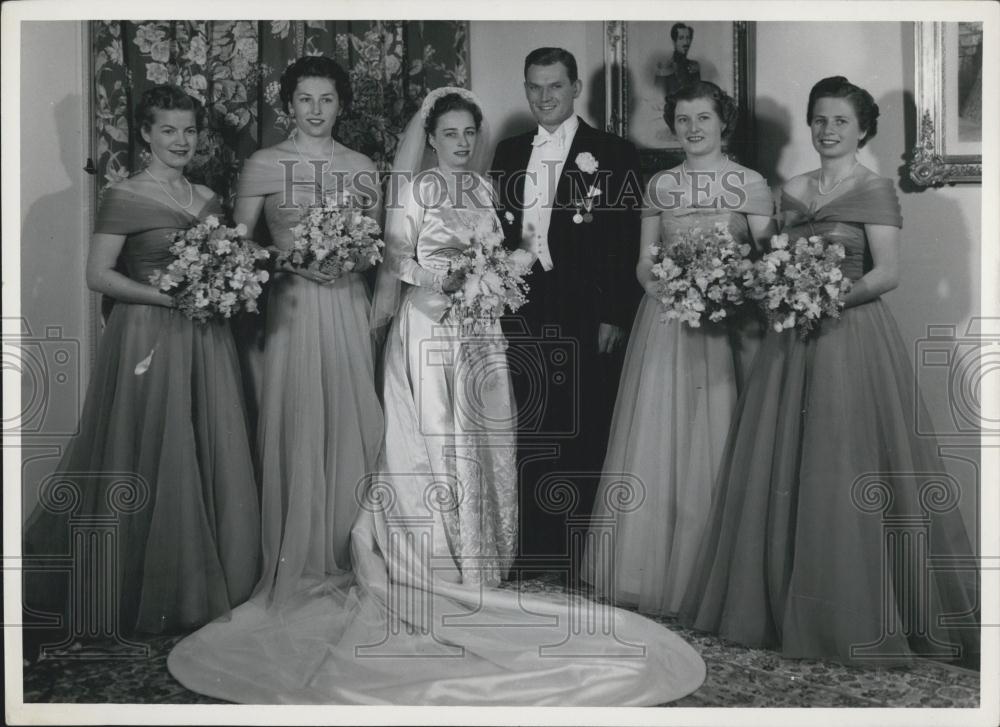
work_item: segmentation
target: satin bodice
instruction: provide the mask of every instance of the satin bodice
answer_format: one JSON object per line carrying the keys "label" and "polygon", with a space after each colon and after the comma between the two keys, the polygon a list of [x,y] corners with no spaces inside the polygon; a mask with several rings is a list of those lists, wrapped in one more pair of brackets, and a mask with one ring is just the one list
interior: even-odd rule
{"label": "satin bodice", "polygon": [[899,202],[892,181],[878,176],[859,184],[853,189],[823,205],[808,205],[786,193],[782,193],[782,231],[792,239],[804,236],[819,235],[832,242],[840,243],[844,247],[845,257],[841,264],[842,273],[851,280],[857,280],[871,269],[872,264],[865,224],[874,224],[901,227],[902,221]]}
{"label": "satin bodice", "polygon": [[447,271],[449,258],[469,247],[477,231],[499,231],[501,227],[495,211],[491,188],[485,178],[477,175],[478,184],[463,195],[463,199],[458,203],[448,191],[441,176],[434,174],[424,174],[407,197],[401,228],[387,240],[387,262],[400,279],[411,284],[427,285],[426,276],[415,270],[409,261],[413,260],[425,271],[440,273]]}
{"label": "satin bodice", "polygon": [[[320,201],[323,194],[340,194],[346,192],[362,197],[362,192],[351,185],[350,181],[344,173],[329,169],[329,165],[325,165],[323,173],[317,179],[314,167],[301,162],[291,165],[282,164],[275,160],[248,159],[245,163],[240,175],[237,193],[239,197],[264,197],[264,216],[273,242],[279,249],[290,249],[294,240],[293,228],[300,222],[305,208]],[[289,168],[293,177],[287,177]]]}
{"label": "satin bodice", "polygon": [[[476,175],[476,183],[472,189],[464,189],[462,199],[456,204],[455,194],[450,194],[444,176],[432,171],[421,175],[402,197],[404,203],[400,214],[388,214],[384,270],[380,274],[376,295],[379,300],[375,314],[376,320],[395,314],[395,303],[401,296],[435,320],[440,320],[448,306],[448,297],[437,291],[437,284],[447,271],[450,259],[469,247],[475,235],[502,230],[496,215],[491,186],[483,176]],[[401,292],[399,283],[407,284],[407,289]]]}
{"label": "satin bodice", "polygon": [[471,246],[475,229],[500,230],[500,225],[492,205],[481,206],[476,204],[470,205],[466,208],[456,208],[450,200],[445,199],[441,205],[425,209],[420,230],[416,240],[415,253],[417,261],[422,267],[440,271],[446,271],[449,257]]}
{"label": "satin bodice", "polygon": [[174,233],[188,228],[211,215],[221,216],[223,212],[218,197],[213,196],[195,215],[155,199],[129,191],[113,187],[106,190],[95,222],[95,233],[125,235],[126,239],[119,257],[125,268],[125,274],[132,279],[145,284],[156,270],[163,269],[173,261],[174,257],[170,250]]}

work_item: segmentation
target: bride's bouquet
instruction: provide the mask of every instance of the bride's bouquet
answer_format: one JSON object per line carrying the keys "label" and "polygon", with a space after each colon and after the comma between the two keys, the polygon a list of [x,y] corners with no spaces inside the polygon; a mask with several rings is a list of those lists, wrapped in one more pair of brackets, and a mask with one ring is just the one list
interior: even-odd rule
{"label": "bride's bouquet", "polygon": [[328,195],[305,209],[301,220],[292,230],[294,237],[292,248],[278,256],[278,262],[285,262],[294,267],[311,269],[337,278],[346,272],[354,270],[360,261],[367,260],[370,266],[381,262],[383,248],[382,231],[377,222],[363,214],[355,203],[352,195],[345,193],[341,195]]}
{"label": "bride's bouquet", "polygon": [[754,264],[749,259],[751,248],[749,244],[736,242],[725,223],[719,222],[710,230],[695,227],[681,234],[665,246],[652,245],[654,264],[651,271],[654,278],[654,292],[663,309],[662,321],[677,319],[691,327],[700,327],[703,321],[718,322],[733,315],[736,308],[744,303],[744,287]]}
{"label": "bride's bouquet", "polygon": [[179,310],[192,320],[205,322],[217,317],[229,318],[238,311],[256,312],[258,298],[269,275],[267,269],[268,252],[254,245],[246,239],[246,227],[242,224],[232,227],[223,226],[213,214],[191,228],[174,234],[170,251],[174,258],[164,270],[157,270],[149,277],[149,282],[163,292],[171,294]]}
{"label": "bride's bouquet", "polygon": [[844,304],[844,297],[851,287],[851,281],[843,276],[840,265],[846,255],[842,244],[830,242],[819,236],[799,238],[792,243],[786,233],[771,237],[770,251],[755,263],[747,297],[758,302],[767,318],[768,325],[778,332],[795,327],[803,338],[825,318],[838,318]]}
{"label": "bride's bouquet", "polygon": [[510,251],[503,246],[504,236],[496,221],[487,218],[476,224],[470,239],[470,246],[458,252],[450,259],[448,274],[463,276],[462,286],[457,290],[447,294],[450,300],[444,319],[458,325],[463,336],[478,335],[488,331],[505,312],[514,312],[527,301],[528,286],[524,278],[532,263],[532,255],[524,250]]}

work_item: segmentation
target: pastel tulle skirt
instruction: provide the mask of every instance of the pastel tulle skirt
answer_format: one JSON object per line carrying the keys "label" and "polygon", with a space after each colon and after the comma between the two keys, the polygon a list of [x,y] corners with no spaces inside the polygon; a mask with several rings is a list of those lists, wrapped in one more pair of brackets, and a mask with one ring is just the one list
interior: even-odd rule
{"label": "pastel tulle skirt", "polygon": [[[259,572],[259,508],[235,345],[227,323],[196,324],[176,311],[160,307],[117,303],[111,313],[100,344],[79,427],[50,483],[25,528],[25,555],[73,556],[83,568],[82,546],[93,556],[86,539],[98,531],[113,533],[114,548],[102,556],[113,581],[120,632],[177,632],[198,627],[247,599]],[[42,610],[62,612],[79,594],[68,594],[68,575],[34,573],[25,574],[26,603]],[[106,595],[111,584],[92,571],[85,583]],[[74,526],[80,539],[70,541]]]}
{"label": "pastel tulle skirt", "polygon": [[724,325],[693,328],[675,321],[662,322],[660,305],[647,295],[641,303],[630,338],[619,389],[602,479],[596,500],[590,542],[584,562],[584,577],[600,594],[648,613],[676,615],[692,575],[697,551],[705,531],[718,470],[737,397],[736,370],[730,332]]}
{"label": "pastel tulle skirt", "polygon": [[294,274],[277,274],[273,280],[267,304],[263,351],[257,361],[259,381],[257,437],[261,464],[263,573],[254,593],[276,603],[311,583],[322,582],[328,574],[350,571],[349,537],[367,481],[380,449],[383,435],[382,410],[375,391],[372,345],[368,321],[369,295],[362,277],[349,274],[328,285],[320,285]]}
{"label": "pastel tulle skirt", "polygon": [[[975,571],[955,569],[972,563],[972,550],[957,506],[961,492],[945,472],[933,439],[916,434],[915,411],[924,406],[916,387],[906,347],[884,302],[878,300],[845,311],[838,321],[825,321],[817,334],[803,341],[795,332],[769,333],[764,339],[737,410],[723,460],[707,534],[694,570],[695,579],[683,607],[685,623],[749,646],[779,649],[785,656],[830,659],[861,664],[909,662],[914,653],[967,661],[978,652]],[[923,556],[951,558],[952,567],[928,572]]]}

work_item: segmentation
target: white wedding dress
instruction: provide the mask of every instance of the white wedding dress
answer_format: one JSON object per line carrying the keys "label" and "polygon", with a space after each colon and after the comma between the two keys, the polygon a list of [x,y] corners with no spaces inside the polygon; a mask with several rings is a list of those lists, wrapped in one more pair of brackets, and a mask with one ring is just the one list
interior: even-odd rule
{"label": "white wedding dress", "polygon": [[354,577],[330,575],[268,611],[264,597],[235,608],[230,619],[213,622],[180,642],[168,657],[168,669],[186,688],[237,703],[542,706],[640,706],[666,703],[696,690],[705,678],[705,665],[693,648],[671,631],[641,616],[570,595],[546,596],[492,588],[511,566],[516,528],[515,421],[502,335],[499,331],[485,347],[484,365],[462,366],[464,353],[452,327],[438,325],[446,299],[430,285],[443,264],[443,253],[469,244],[469,215],[496,216],[487,196],[481,210],[456,210],[448,203],[434,210],[409,207],[401,230],[387,234],[386,264],[395,275],[409,284],[401,297],[386,344],[384,383],[386,437],[377,473],[358,488],[366,493],[350,539]]}

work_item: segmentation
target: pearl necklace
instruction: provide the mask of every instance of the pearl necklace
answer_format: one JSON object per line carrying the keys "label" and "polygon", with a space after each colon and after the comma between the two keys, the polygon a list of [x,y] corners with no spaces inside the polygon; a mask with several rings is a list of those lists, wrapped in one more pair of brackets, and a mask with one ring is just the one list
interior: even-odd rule
{"label": "pearl necklace", "polygon": [[822,181],[822,172],[821,170],[817,178],[817,188],[819,196],[825,196],[831,193],[837,189],[843,181],[850,177],[859,162],[855,160],[854,165],[852,165],[851,169],[828,190],[824,192]]}
{"label": "pearl necklace", "polygon": [[170,192],[165,184],[153,174],[148,167],[144,171],[159,185],[162,190],[178,207],[184,211],[188,211],[194,202],[194,196],[193,187],[188,179],[183,176],[181,177],[187,184],[190,199],[186,205],[181,204]]}
{"label": "pearl necklace", "polygon": [[[309,166],[310,161],[304,156],[298,146],[296,138],[298,134],[298,129],[291,136],[292,143],[295,150],[300,159]],[[336,145],[331,136],[331,148],[329,160],[329,167],[332,171]]]}

